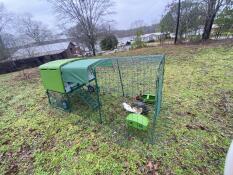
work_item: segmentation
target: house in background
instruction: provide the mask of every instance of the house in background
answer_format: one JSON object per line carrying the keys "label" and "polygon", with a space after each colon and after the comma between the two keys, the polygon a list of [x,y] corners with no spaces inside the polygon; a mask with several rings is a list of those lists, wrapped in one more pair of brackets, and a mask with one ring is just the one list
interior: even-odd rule
{"label": "house in background", "polygon": [[44,63],[54,60],[80,56],[82,55],[82,51],[75,43],[71,42],[58,42],[60,43],[43,44],[45,45],[34,46],[23,48],[18,49],[12,56],[3,62],[0,63],[1,69],[0,68],[0,73],[5,73],[23,69],[28,68],[36,67]]}
{"label": "house in background", "polygon": [[158,32],[156,33],[151,33],[142,35],[141,38],[143,42],[147,42],[160,40],[164,35],[163,33]]}
{"label": "house in background", "polygon": [[80,50],[77,48],[75,43],[71,42],[63,42],[59,43],[45,44],[43,45],[35,46],[24,48],[22,48],[18,50],[13,54],[11,59],[14,60],[25,60],[25,61],[29,59],[38,59],[38,61],[42,62],[42,63],[47,61],[59,59],[67,58],[71,57],[75,55],[81,55],[81,50]]}

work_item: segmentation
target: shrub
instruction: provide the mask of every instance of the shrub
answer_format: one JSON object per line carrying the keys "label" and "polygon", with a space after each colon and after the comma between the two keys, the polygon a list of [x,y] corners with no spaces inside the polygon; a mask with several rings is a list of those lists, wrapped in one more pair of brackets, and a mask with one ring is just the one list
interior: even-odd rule
{"label": "shrub", "polygon": [[133,49],[145,47],[145,43],[143,42],[141,38],[142,32],[143,31],[137,31],[135,40],[134,41],[132,45],[132,47]]}
{"label": "shrub", "polygon": [[101,39],[100,46],[102,50],[112,50],[116,48],[117,48],[118,41],[116,37],[116,36],[111,34],[111,35],[106,36],[102,41]]}

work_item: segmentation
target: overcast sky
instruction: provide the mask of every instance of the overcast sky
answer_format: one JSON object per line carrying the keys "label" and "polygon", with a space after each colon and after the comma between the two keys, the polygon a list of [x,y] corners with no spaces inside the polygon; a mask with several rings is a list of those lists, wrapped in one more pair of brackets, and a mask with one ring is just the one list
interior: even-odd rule
{"label": "overcast sky", "polygon": [[[134,21],[138,20],[142,20],[148,25],[159,22],[159,21],[168,2],[171,2],[171,0],[113,0],[115,3],[114,10],[116,13],[112,17],[115,21],[115,28],[120,29],[128,29]],[[0,2],[4,3],[5,7],[10,11],[17,14],[30,13],[33,15],[34,19],[39,20],[49,25],[50,28],[56,29],[60,21],[57,19],[52,7],[46,0],[0,0]]]}

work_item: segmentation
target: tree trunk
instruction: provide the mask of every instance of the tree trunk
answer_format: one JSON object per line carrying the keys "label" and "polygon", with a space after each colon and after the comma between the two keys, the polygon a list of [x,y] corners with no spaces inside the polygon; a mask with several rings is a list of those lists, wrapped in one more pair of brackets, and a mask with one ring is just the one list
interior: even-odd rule
{"label": "tree trunk", "polygon": [[177,17],[176,30],[174,44],[178,43],[177,42],[178,36],[179,27],[180,17],[180,9],[181,1],[179,0],[178,5]]}
{"label": "tree trunk", "polygon": [[95,55],[96,57],[96,53],[95,44],[92,43],[91,46],[92,52],[94,57]]}
{"label": "tree trunk", "polygon": [[210,37],[211,32],[214,21],[216,15],[215,11],[214,13],[208,16],[205,22],[204,31],[202,37],[203,40],[208,40]]}
{"label": "tree trunk", "polygon": [[6,48],[1,36],[0,37],[0,60],[8,59],[7,58]]}
{"label": "tree trunk", "polygon": [[218,11],[220,7],[221,6],[220,1],[214,0],[210,0],[208,2],[208,6],[207,15],[206,17],[204,29],[202,37],[203,40],[208,40],[210,37],[211,32],[214,21],[215,18]]}

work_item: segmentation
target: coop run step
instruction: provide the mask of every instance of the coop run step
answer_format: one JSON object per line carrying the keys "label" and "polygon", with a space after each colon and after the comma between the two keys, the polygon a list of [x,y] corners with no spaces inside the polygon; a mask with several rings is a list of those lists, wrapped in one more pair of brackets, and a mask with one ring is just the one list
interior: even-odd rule
{"label": "coop run step", "polygon": [[87,105],[93,109],[97,109],[99,106],[98,101],[91,96],[87,91],[83,89],[79,89],[77,92],[77,95],[81,98],[83,102],[87,104]]}

